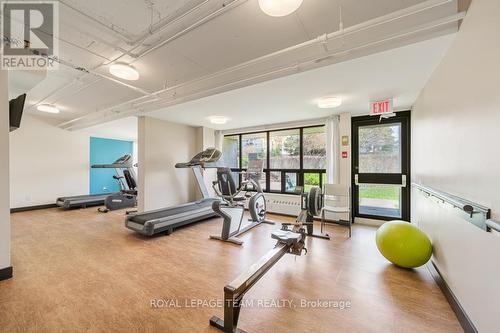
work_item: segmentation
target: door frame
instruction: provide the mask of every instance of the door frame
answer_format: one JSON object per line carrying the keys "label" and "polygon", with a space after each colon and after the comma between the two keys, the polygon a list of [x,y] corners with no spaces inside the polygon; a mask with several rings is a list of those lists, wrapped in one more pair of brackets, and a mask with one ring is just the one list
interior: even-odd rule
{"label": "door frame", "polygon": [[[393,217],[389,217],[359,214],[359,200],[357,200],[359,193],[355,178],[358,173],[357,167],[358,165],[358,142],[357,130],[359,126],[368,125],[401,123],[401,146],[402,150],[401,163],[401,174],[365,174],[362,181],[366,183],[374,183],[401,184],[402,175],[406,175],[406,186],[402,187],[401,198],[401,205],[402,215],[401,220],[410,221],[411,211],[410,213],[411,205],[411,115],[410,111],[396,112],[396,116],[384,119],[377,116],[368,116],[352,117],[351,130],[352,143],[351,152],[351,171],[352,177],[351,181],[352,191],[352,202],[353,216],[355,217],[387,221],[397,219]],[[384,180],[380,181],[383,176]]]}

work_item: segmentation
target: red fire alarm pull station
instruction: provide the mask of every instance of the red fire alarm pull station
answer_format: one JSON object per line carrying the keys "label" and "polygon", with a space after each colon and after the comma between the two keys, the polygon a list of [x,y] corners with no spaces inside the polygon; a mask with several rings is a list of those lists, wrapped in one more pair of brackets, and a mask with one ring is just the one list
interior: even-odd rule
{"label": "red fire alarm pull station", "polygon": [[347,151],[343,151],[342,154],[342,158],[348,158],[348,152]]}

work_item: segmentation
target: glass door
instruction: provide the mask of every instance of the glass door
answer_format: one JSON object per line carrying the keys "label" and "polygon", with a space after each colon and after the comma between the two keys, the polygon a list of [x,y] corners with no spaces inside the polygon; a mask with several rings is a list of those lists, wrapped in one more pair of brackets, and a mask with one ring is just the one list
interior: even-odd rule
{"label": "glass door", "polygon": [[410,181],[409,177],[410,157],[410,116],[409,112],[398,112],[394,117],[383,119],[374,116],[360,117],[354,117],[352,122],[353,154],[353,206],[355,216],[376,219],[391,220],[396,219],[409,220]]}

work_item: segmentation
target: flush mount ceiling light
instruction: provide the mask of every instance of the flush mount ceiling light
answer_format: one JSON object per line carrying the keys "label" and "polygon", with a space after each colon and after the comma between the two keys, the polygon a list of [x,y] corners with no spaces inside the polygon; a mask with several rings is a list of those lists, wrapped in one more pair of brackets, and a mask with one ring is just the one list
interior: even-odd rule
{"label": "flush mount ceiling light", "polygon": [[259,6],[263,12],[270,16],[277,17],[281,17],[286,16],[296,11],[302,4],[303,0],[259,0]]}
{"label": "flush mount ceiling light", "polygon": [[117,64],[112,64],[109,68],[109,72],[113,75],[119,78],[126,80],[134,81],[139,79],[139,73],[133,66],[123,63],[115,63]]}
{"label": "flush mount ceiling light", "polygon": [[220,125],[226,124],[228,120],[228,118],[224,116],[212,116],[208,118],[211,120],[209,121],[213,124]]}
{"label": "flush mount ceiling light", "polygon": [[329,96],[327,97],[323,97],[318,100],[317,105],[320,108],[325,109],[330,108],[334,108],[338,107],[342,104],[342,100],[341,97],[333,96]]}
{"label": "flush mount ceiling light", "polygon": [[60,113],[60,110],[56,107],[54,105],[46,104],[41,104],[37,106],[37,110],[43,112],[56,114]]}

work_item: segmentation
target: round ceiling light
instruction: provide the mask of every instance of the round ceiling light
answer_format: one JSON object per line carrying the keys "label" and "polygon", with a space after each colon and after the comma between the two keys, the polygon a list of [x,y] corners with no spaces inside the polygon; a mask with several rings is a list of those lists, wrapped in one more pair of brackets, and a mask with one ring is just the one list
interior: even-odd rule
{"label": "round ceiling light", "polygon": [[334,108],[338,107],[342,104],[342,100],[341,97],[333,96],[329,96],[327,97],[323,97],[318,100],[317,105],[320,108],[325,109],[330,108]]}
{"label": "round ceiling light", "polygon": [[46,104],[41,104],[37,106],[37,110],[43,112],[56,114],[60,113],[60,110],[56,107],[54,105]]}
{"label": "round ceiling light", "polygon": [[277,17],[281,17],[286,16],[296,11],[302,4],[303,0],[259,0],[259,6],[263,12],[270,16]]}
{"label": "round ceiling light", "polygon": [[220,125],[226,124],[228,122],[228,118],[224,116],[212,116],[208,118],[211,120],[209,121],[213,124]]}
{"label": "round ceiling light", "polygon": [[109,68],[109,72],[113,75],[119,78],[126,80],[134,81],[139,79],[139,73],[133,66],[123,63],[115,63],[117,64],[112,64]]}

